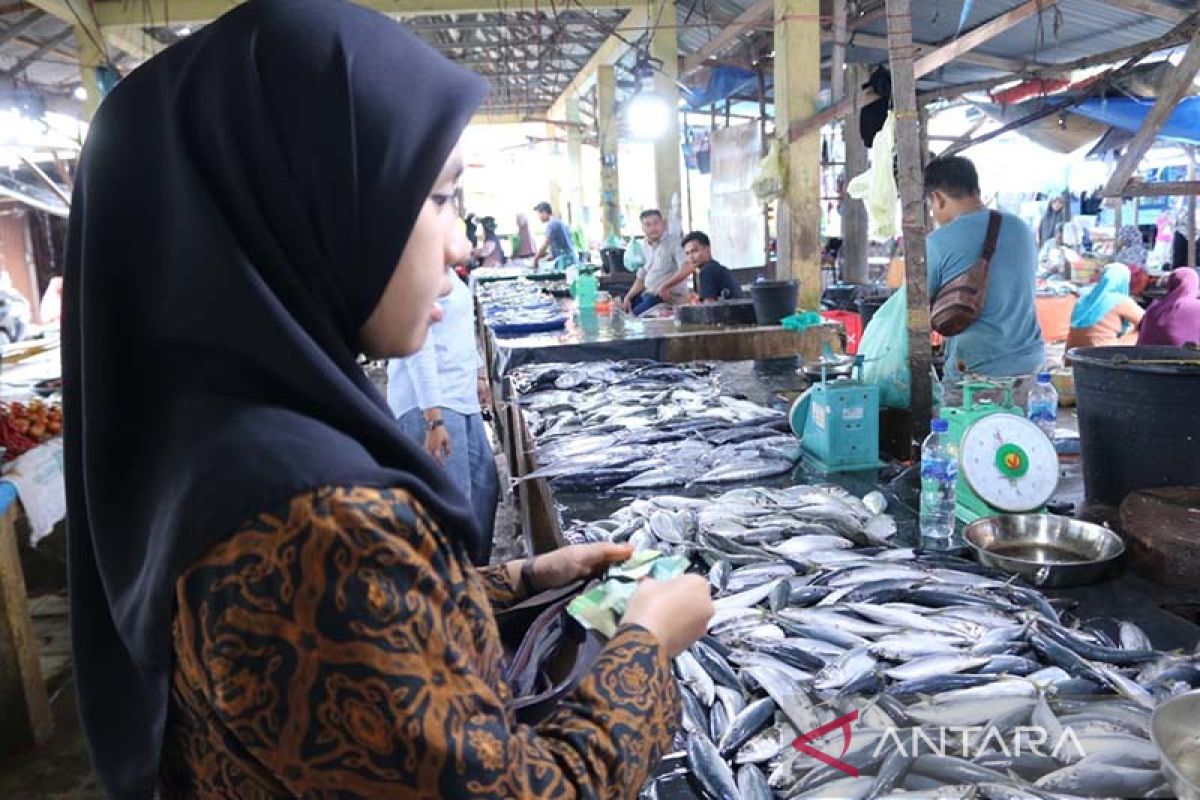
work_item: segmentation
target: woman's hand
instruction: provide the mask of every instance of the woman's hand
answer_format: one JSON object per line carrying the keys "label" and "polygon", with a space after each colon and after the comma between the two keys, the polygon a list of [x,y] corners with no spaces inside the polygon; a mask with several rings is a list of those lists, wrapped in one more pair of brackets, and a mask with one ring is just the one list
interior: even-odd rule
{"label": "woman's hand", "polygon": [[633,553],[633,545],[598,542],[589,544],[568,546],[534,558],[532,572],[533,589],[540,591],[562,587],[582,578],[587,578],[600,574],[610,566],[627,560]]}
{"label": "woman's hand", "polygon": [[714,610],[707,579],[699,575],[689,574],[668,581],[642,580],[633,595],[621,620],[622,624],[636,624],[648,630],[658,641],[670,658],[674,658],[704,635]]}

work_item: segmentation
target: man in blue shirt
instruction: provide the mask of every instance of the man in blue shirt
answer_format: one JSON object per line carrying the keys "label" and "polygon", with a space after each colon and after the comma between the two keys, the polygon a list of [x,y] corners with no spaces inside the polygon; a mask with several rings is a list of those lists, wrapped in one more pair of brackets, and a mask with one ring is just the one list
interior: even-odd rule
{"label": "man in blue shirt", "polygon": [[[1003,211],[996,250],[989,269],[986,300],[979,317],[961,334],[947,340],[945,375],[947,393],[943,403],[956,404],[958,383],[969,376],[1027,378],[1044,365],[1045,353],[1035,308],[1036,244],[1032,230],[1017,216]],[[971,160],[957,156],[931,161],[925,169],[925,189],[932,214],[939,226],[927,239],[928,292],[933,299],[947,282],[969,269],[982,255],[990,215],[982,200],[977,172]],[[1027,391],[1029,380],[1018,382],[1018,395]]]}
{"label": "man in blue shirt", "polygon": [[540,202],[534,209],[540,219],[546,226],[546,239],[534,258],[533,265],[536,270],[540,261],[549,255],[554,262],[564,256],[570,256],[574,262],[574,249],[568,228],[561,220],[553,216],[552,206],[547,202]]}

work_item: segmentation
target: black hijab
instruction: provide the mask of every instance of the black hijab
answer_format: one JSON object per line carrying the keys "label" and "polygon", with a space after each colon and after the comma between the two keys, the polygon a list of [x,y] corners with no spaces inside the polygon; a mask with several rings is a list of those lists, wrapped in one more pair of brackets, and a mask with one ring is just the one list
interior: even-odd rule
{"label": "black hijab", "polygon": [[173,585],[181,571],[243,521],[306,490],[328,485],[403,487],[415,495],[472,559],[482,551],[481,533],[467,504],[442,469],[402,436],[384,401],[356,363],[358,331],[380,299],[431,188],[485,90],[485,81],[452,65],[397,24],[372,11],[338,0],[251,0],[131,73],[102,104],[84,149],[70,219],[63,334],[71,619],[80,708],[96,771],[111,797],[153,796],[168,699]]}

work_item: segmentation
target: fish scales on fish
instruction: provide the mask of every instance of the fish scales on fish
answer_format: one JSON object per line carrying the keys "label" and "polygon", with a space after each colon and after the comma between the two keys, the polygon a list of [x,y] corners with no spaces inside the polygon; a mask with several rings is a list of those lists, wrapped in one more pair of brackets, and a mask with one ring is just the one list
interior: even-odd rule
{"label": "fish scales on fish", "polygon": [[[1116,624],[1111,638],[1082,627],[1042,593],[949,555],[920,553],[871,542],[864,529],[887,508],[876,498],[867,503],[828,486],[798,486],[785,489],[741,487],[703,499],[634,500],[607,522],[580,523],[592,536],[641,534],[651,548],[666,551],[686,544],[696,571],[708,575],[718,609],[706,638],[674,662],[683,687],[685,739],[690,758],[704,759],[702,790],[762,793],[761,781],[741,767],[756,764],[774,797],[1104,797],[1132,791],[1157,792],[1157,752],[1149,739],[1149,714],[1159,701],[1182,688],[1200,688],[1200,655],[1156,650],[1142,629]],[[851,747],[842,760],[860,769],[855,780],[791,747],[796,736],[857,710]],[[895,746],[874,752],[886,729],[904,738],[921,731],[919,751],[894,756]],[[1032,752],[1031,725],[1065,739],[1062,748]],[[947,744],[945,752],[928,749],[942,727],[954,730],[967,725],[980,728]],[[834,756],[842,751],[841,731],[834,730],[818,747]]]}

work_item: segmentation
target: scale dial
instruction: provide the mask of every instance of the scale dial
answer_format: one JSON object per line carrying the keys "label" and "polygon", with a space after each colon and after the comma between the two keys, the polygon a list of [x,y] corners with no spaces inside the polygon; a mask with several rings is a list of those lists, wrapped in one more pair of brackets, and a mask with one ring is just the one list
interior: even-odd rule
{"label": "scale dial", "polygon": [[967,428],[960,443],[960,471],[969,486],[982,501],[1001,511],[1011,513],[1027,512],[1045,505],[1058,486],[1058,458],[1052,442],[1034,423],[1025,418],[1009,413],[994,413],[979,419]]}

